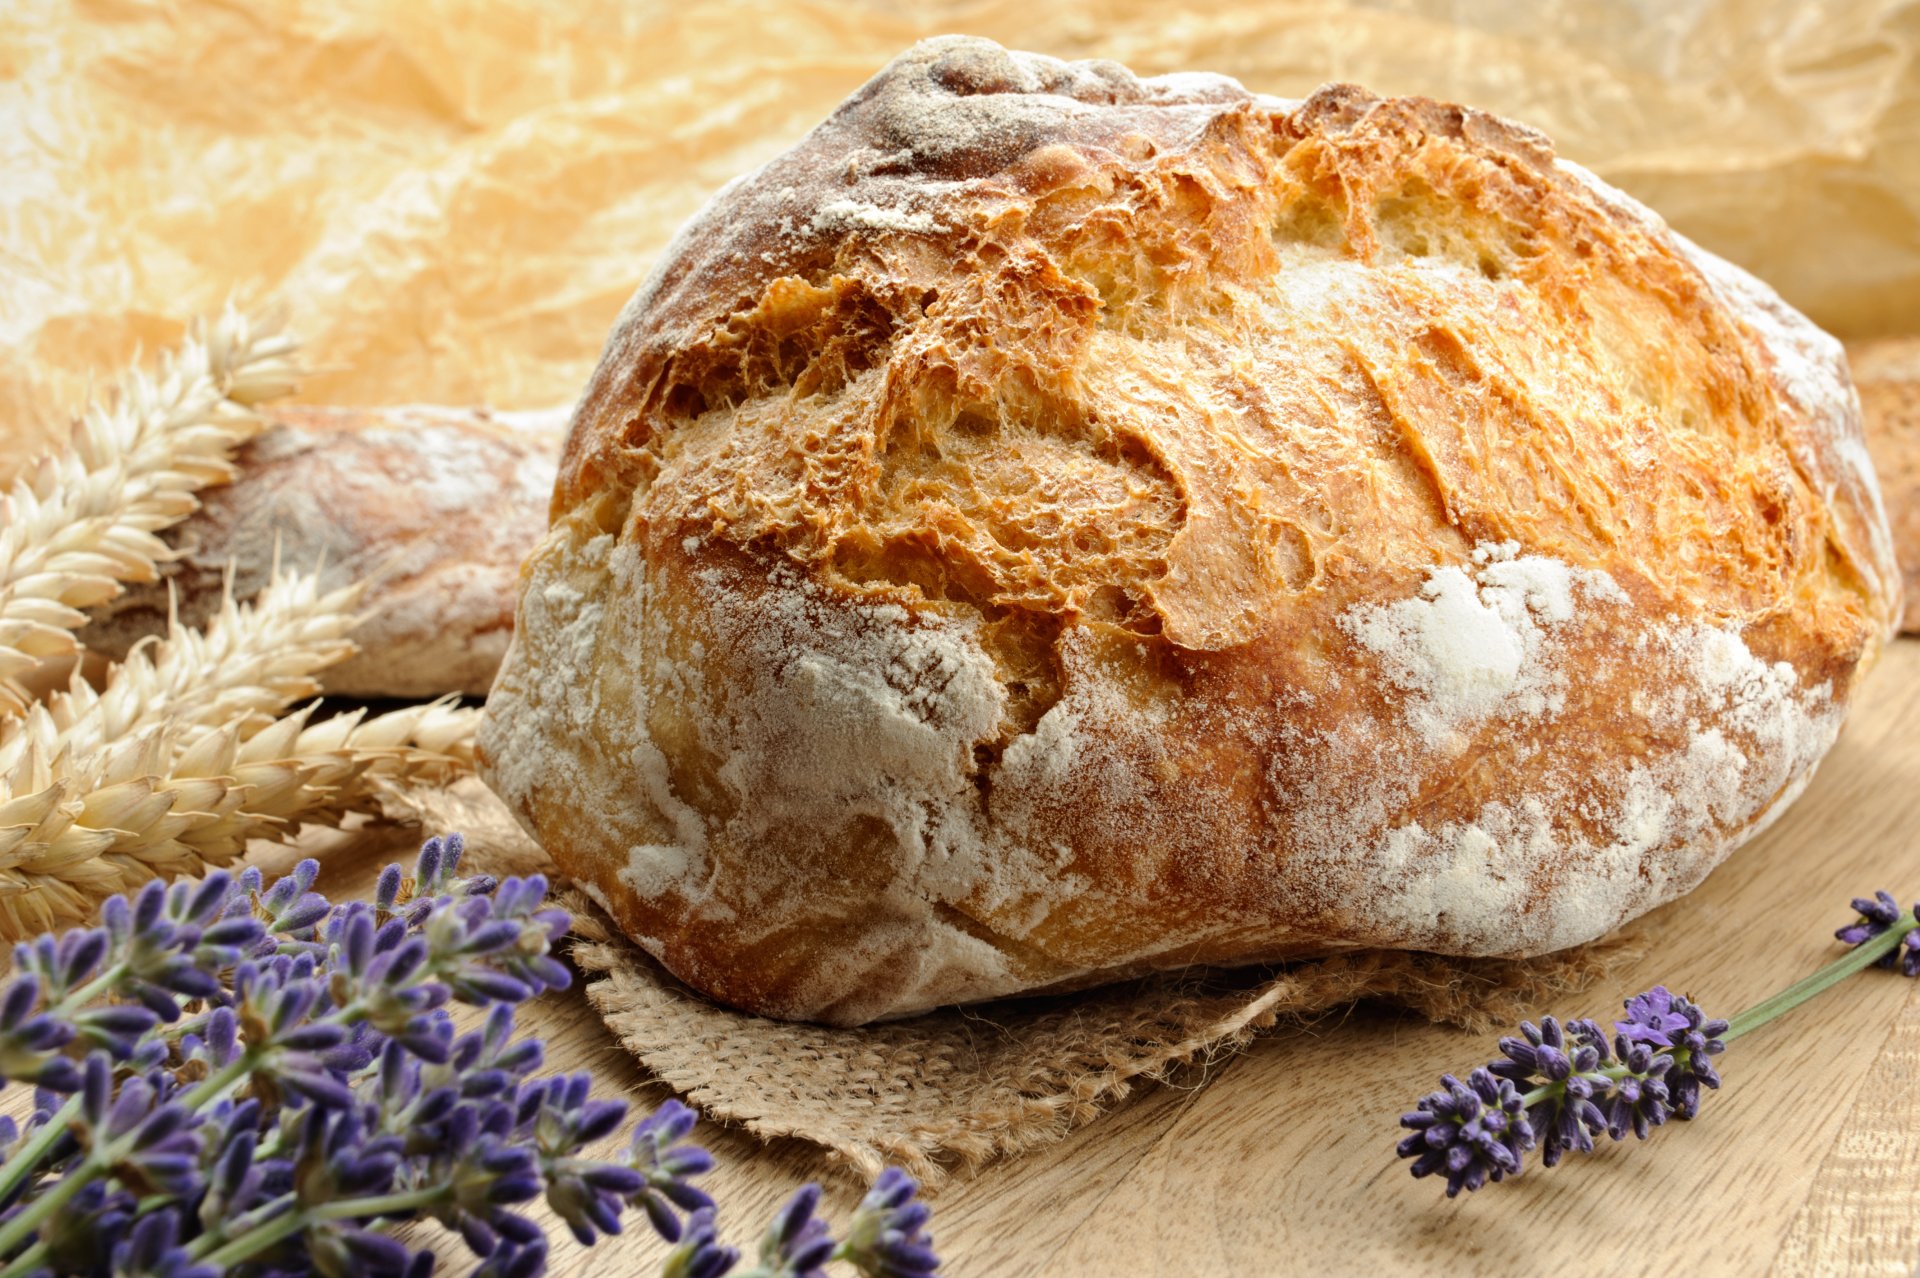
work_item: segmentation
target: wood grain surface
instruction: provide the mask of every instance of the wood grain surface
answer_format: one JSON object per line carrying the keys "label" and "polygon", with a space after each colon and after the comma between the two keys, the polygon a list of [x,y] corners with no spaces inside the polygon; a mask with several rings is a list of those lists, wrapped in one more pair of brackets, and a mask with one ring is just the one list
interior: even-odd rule
{"label": "wood grain surface", "polygon": [[[1449,1202],[1434,1181],[1413,1181],[1392,1154],[1396,1117],[1447,1071],[1463,1071],[1492,1054],[1492,1038],[1433,1026],[1402,1013],[1363,1007],[1265,1037],[1243,1054],[1141,1094],[1057,1146],[952,1183],[935,1200],[935,1237],[951,1275],[1537,1274],[1542,1273],[1911,1274],[1920,1258],[1920,983],[1870,970],[1732,1047],[1720,1060],[1726,1088],[1708,1096],[1700,1119]],[[1544,1012],[1607,1015],[1627,993],[1664,981],[1724,1015],[1755,1002],[1833,957],[1848,897],[1884,885],[1908,900],[1920,895],[1920,641],[1902,640],[1874,674],[1843,737],[1798,805],[1693,894],[1649,918],[1649,951],[1609,988]],[[699,1135],[721,1162],[705,1183],[722,1204],[722,1235],[750,1252],[775,1206],[805,1179],[824,1178],[830,1216],[843,1221],[861,1190],[798,1141],[769,1146],[704,1123]],[[547,1039],[549,1068],[592,1071],[601,1092],[650,1106],[665,1096],[612,1041],[577,989],[530,1006],[522,1023]],[[385,830],[312,835],[300,850],[324,857],[323,888],[338,895],[366,890],[381,864],[409,853],[414,832]],[[557,1226],[553,1273],[572,1277],[652,1274],[665,1251],[635,1218],[631,1233],[586,1251]],[[464,1274],[471,1265],[455,1241],[441,1246],[443,1274]],[[274,868],[295,854],[279,848],[259,857]]]}

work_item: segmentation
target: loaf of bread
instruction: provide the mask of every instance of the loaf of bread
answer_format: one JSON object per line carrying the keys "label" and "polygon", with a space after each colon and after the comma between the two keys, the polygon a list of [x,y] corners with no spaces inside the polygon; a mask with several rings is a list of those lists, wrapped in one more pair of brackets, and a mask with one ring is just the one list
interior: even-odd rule
{"label": "loaf of bread", "polygon": [[1907,633],[1920,633],[1920,337],[1882,339],[1849,348],[1849,357],[1862,403],[1866,441],[1883,488],[1896,556],[1904,575],[1904,628]]}
{"label": "loaf of bread", "polygon": [[329,693],[370,698],[486,693],[507,647],[521,561],[542,534],[565,422],[565,412],[497,413],[476,409],[410,406],[373,409],[282,407],[272,410],[274,425],[241,451],[239,480],[204,494],[202,509],[165,535],[179,553],[154,584],[138,585],[95,610],[80,639],[88,648],[118,659],[139,638],[166,631],[171,590],[184,622],[198,626],[218,605],[230,564],[237,596],[250,597],[267,584],[275,559],[305,570],[320,564],[328,588],[372,576],[365,619],[354,635],[361,651],[322,676]]}
{"label": "loaf of bread", "polygon": [[1515,957],[1582,943],[1687,890],[1801,792],[1895,621],[1898,578],[1841,348],[1752,278],[1695,247],[1526,129],[1468,108],[1335,86],[1287,103],[1206,74],[1139,79],[1113,63],[1064,63],[955,37],[913,47],[787,154],[724,189],[681,234],[624,311],[574,416],[546,535],[528,562],[515,635],[481,727],[485,774],[533,835],[666,968],[717,999],[767,1015],[848,1024],[1020,992],[1068,989],[1157,969],[1270,961],[1376,946]]}

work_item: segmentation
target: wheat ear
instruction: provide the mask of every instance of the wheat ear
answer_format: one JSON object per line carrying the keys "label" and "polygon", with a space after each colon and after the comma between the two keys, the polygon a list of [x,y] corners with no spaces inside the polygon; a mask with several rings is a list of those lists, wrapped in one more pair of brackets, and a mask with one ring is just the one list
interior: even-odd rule
{"label": "wheat ear", "polygon": [[369,717],[362,711],[312,723],[313,706],[285,715],[293,700],[312,694],[315,673],[354,652],[348,633],[359,588],[322,593],[313,574],[282,574],[250,605],[227,600],[203,632],[174,627],[167,640],[138,647],[96,693],[78,678],[69,691],[0,726],[0,936],[12,939],[86,919],[106,895],[136,888],[148,879],[200,872],[238,856],[250,838],[284,838],[302,824],[335,820],[347,812],[383,810],[397,786],[446,781],[471,770],[477,712],[443,701]]}
{"label": "wheat ear", "polygon": [[172,552],[155,534],[197,510],[196,492],[234,477],[233,451],[265,427],[254,406],[292,391],[295,343],[271,321],[252,320],[230,306],[211,324],[196,324],[178,350],[163,358],[156,376],[133,370],[107,404],[91,407],[76,424],[67,448],[35,463],[0,499],[0,713],[19,713],[30,700],[13,682],[45,659],[74,652],[73,631],[85,622],[84,610],[116,595],[122,581],[151,581]]}
{"label": "wheat ear", "polygon": [[348,635],[360,619],[355,611],[365,588],[362,583],[323,593],[318,575],[276,570],[267,587],[249,604],[236,603],[229,580],[219,609],[202,630],[185,628],[173,617],[166,641],[148,640],[136,646],[97,690],[76,672],[67,691],[28,707],[22,717],[0,720],[0,774],[10,771],[29,744],[51,758],[65,751],[85,756],[110,742],[168,723],[189,742],[201,731],[231,727],[245,740],[300,701],[320,693],[317,673],[350,657],[357,649]]}
{"label": "wheat ear", "polygon": [[173,728],[161,727],[110,743],[85,758],[26,749],[11,773],[0,778],[0,938],[14,940],[91,919],[106,896],[136,889],[149,879],[199,873],[237,858],[252,838],[284,840],[302,824],[335,820],[348,811],[380,810],[393,786],[447,781],[471,768],[471,740],[478,712],[436,702],[365,719],[362,711],[310,724],[311,707],[279,720],[243,742],[235,728],[211,730],[183,749]]}

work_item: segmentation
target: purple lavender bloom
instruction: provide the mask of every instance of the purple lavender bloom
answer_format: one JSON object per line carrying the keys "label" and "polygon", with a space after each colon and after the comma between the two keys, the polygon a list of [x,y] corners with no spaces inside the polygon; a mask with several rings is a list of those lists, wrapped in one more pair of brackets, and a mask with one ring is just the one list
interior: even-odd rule
{"label": "purple lavender bloom", "polygon": [[1505,1058],[1473,1073],[1465,1085],[1452,1076],[1400,1123],[1413,1131],[1398,1143],[1398,1155],[1412,1159],[1415,1177],[1445,1172],[1449,1197],[1520,1172],[1525,1152],[1539,1145],[1543,1165],[1552,1167],[1570,1152],[1590,1152],[1600,1133],[1620,1141],[1630,1132],[1641,1138],[1671,1117],[1691,1118],[1697,1113],[1701,1088],[1720,1086],[1710,1058],[1724,1050],[1729,1022],[1709,1018],[1688,999],[1661,986],[1630,998],[1611,1044],[1602,1026],[1591,1020],[1523,1022],[1520,1037],[1502,1038],[1499,1048]]}
{"label": "purple lavender bloom", "polygon": [[721,1245],[718,1241],[713,1207],[701,1207],[689,1217],[684,1234],[663,1265],[661,1278],[719,1278],[730,1271],[740,1258],[737,1249]]}
{"label": "purple lavender bloom", "polygon": [[217,1268],[195,1262],[180,1244],[180,1219],[174,1210],[159,1210],[136,1221],[124,1240],[113,1249],[112,1270],[116,1278],[223,1278]]}
{"label": "purple lavender bloom", "polygon": [[654,1229],[666,1242],[680,1241],[683,1225],[676,1209],[691,1212],[713,1209],[713,1199],[689,1183],[686,1178],[708,1172],[714,1164],[710,1153],[698,1146],[680,1143],[692,1131],[698,1116],[680,1101],[668,1099],[635,1128],[627,1154],[627,1164],[642,1175],[646,1185],[630,1200],[645,1211]]}
{"label": "purple lavender bloom", "polygon": [[205,1176],[206,1194],[199,1209],[203,1218],[216,1220],[235,1216],[259,1202],[265,1169],[256,1161],[258,1134],[256,1128],[259,1105],[249,1100],[252,1110],[244,1113],[238,1109],[218,1117],[214,1131],[225,1130],[225,1138]]}
{"label": "purple lavender bloom", "polygon": [[582,1156],[586,1147],[612,1133],[624,1119],[628,1108],[623,1102],[590,1100],[591,1076],[582,1073],[528,1085],[523,1090],[523,1104],[531,1103],[537,1113],[532,1122],[535,1145],[547,1186],[547,1201],[583,1245],[592,1245],[599,1235],[621,1233],[620,1215],[628,1199],[648,1188],[646,1178],[631,1166],[591,1161]]}
{"label": "purple lavender bloom", "polygon": [[353,1109],[335,1112],[312,1107],[298,1125],[299,1139],[292,1161],[294,1178],[301,1197],[314,1203],[381,1194],[391,1191],[401,1160],[400,1141],[388,1134],[373,1135],[361,1115]]}
{"label": "purple lavender bloom", "polygon": [[1885,891],[1877,891],[1872,899],[1856,898],[1850,903],[1860,917],[1854,922],[1837,930],[1834,936],[1844,943],[1856,947],[1896,927],[1908,928],[1901,945],[1903,949],[1891,950],[1877,960],[1875,966],[1890,970],[1898,966],[1904,976],[1913,977],[1920,974],[1920,926],[1920,904],[1910,911],[1903,911],[1893,896]]}
{"label": "purple lavender bloom", "polygon": [[1550,1015],[1538,1025],[1523,1021],[1521,1038],[1505,1037],[1498,1044],[1507,1059],[1490,1064],[1488,1072],[1513,1084],[1516,1090],[1531,1090],[1540,1082],[1554,1085],[1528,1107],[1528,1123],[1539,1141],[1544,1166],[1555,1166],[1567,1152],[1592,1152],[1592,1138],[1607,1128],[1606,1116],[1593,1098],[1604,1095],[1612,1086],[1612,1079],[1600,1070],[1609,1063],[1606,1037],[1592,1021],[1572,1021],[1565,1029]]}
{"label": "purple lavender bloom", "polygon": [[24,974],[9,982],[0,998],[0,1077],[61,1092],[77,1091],[81,1082],[78,1067],[61,1052],[79,1033],[71,1021],[39,1011],[41,984],[36,975]]}
{"label": "purple lavender bloom", "polygon": [[538,1278],[546,1272],[548,1245],[545,1239],[537,1239],[524,1245],[504,1242],[474,1270],[471,1278]]}
{"label": "purple lavender bloom", "polygon": [[[538,1039],[515,1039],[513,1004],[572,979],[553,951],[569,927],[566,914],[545,905],[545,880],[459,877],[464,843],[455,835],[425,845],[415,879],[391,867],[378,878],[371,901],[332,905],[311,890],[319,867],[309,860],[269,886],[257,868],[142,890],[104,905],[101,924],[17,945],[12,979],[0,985],[0,1076],[37,1084],[26,1127],[0,1119],[0,1158],[32,1149],[36,1165],[7,1191],[0,1218],[44,1248],[37,1256],[56,1273],[209,1278],[213,1267],[194,1255],[230,1255],[249,1278],[427,1278],[434,1258],[390,1236],[395,1223],[431,1218],[460,1234],[480,1259],[480,1278],[539,1278],[548,1260],[543,1231],[514,1208],[543,1194],[578,1237],[589,1243],[622,1229],[624,1209],[638,1206],[677,1248],[669,1269],[683,1278],[720,1278],[739,1258],[717,1240],[711,1199],[690,1181],[713,1166],[708,1152],[686,1142],[694,1112],[671,1101],[639,1125],[623,1159],[600,1162],[586,1153],[624,1121],[625,1103],[592,1098],[587,1075],[531,1080],[544,1055]],[[920,1278],[937,1267],[913,1181],[891,1172],[860,1207],[849,1242],[836,1246],[809,1185],[785,1205],[762,1240],[763,1278],[818,1278],[832,1258],[849,1259],[866,1274]],[[487,1010],[482,1027],[457,1035],[447,1005],[456,999]],[[334,1209],[324,1218],[289,1215],[322,1204]]]}
{"label": "purple lavender bloom", "polygon": [[1620,1059],[1630,1073],[1616,1081],[1603,1106],[1607,1116],[1607,1131],[1612,1140],[1623,1140],[1629,1130],[1644,1141],[1652,1128],[1663,1124],[1672,1112],[1671,1097],[1665,1078],[1676,1059],[1666,1052],[1657,1053],[1644,1042],[1630,1042],[1621,1036],[1617,1041]]}
{"label": "purple lavender bloom", "polygon": [[259,1090],[284,1089],[316,1105],[345,1109],[354,1103],[353,1094],[341,1075],[330,1069],[324,1056],[348,1042],[349,1028],[337,1020],[313,1019],[331,1008],[328,992],[320,979],[295,976],[296,964],[283,960],[266,964],[244,963],[234,972],[234,1009],[219,1008],[208,1020],[210,1053],[229,1056],[237,1049],[231,1026],[244,1025],[248,1049],[253,1055],[255,1088]]}
{"label": "purple lavender bloom", "polygon": [[138,1205],[131,1192],[97,1181],[83,1187],[43,1231],[41,1240],[48,1245],[48,1258],[55,1274],[87,1274],[109,1272],[116,1244],[124,1237],[128,1225],[135,1217]]}
{"label": "purple lavender bloom", "polygon": [[[933,1249],[933,1238],[923,1231],[931,1216],[930,1208],[916,1197],[920,1188],[915,1180],[899,1168],[888,1168],[882,1173],[856,1210],[845,1241],[835,1254],[855,1265],[866,1278],[930,1278],[943,1263]],[[1494,1080],[1483,1071],[1475,1071],[1475,1076],[1494,1087]],[[1511,1084],[1499,1083],[1496,1087],[1511,1091]]]}
{"label": "purple lavender bloom", "polygon": [[81,1092],[81,1114],[88,1126],[92,1143],[98,1147],[112,1142],[120,1148],[115,1173],[131,1189],[144,1195],[158,1193],[180,1198],[193,1197],[198,1187],[200,1140],[193,1128],[194,1114],[167,1101],[173,1080],[161,1074],[131,1077],[113,1089],[113,1066],[106,1053],[95,1051],[85,1062]]}
{"label": "purple lavender bloom", "polygon": [[423,1168],[427,1183],[445,1184],[451,1193],[424,1211],[459,1233],[476,1256],[489,1256],[504,1240],[525,1245],[542,1234],[538,1226],[510,1208],[540,1196],[543,1187],[535,1151],[513,1140],[516,1125],[514,1109],[499,1100],[456,1104],[441,1124],[435,1157]]}
{"label": "purple lavender bloom", "polygon": [[767,1278],[825,1278],[824,1266],[834,1257],[837,1245],[826,1224],[815,1215],[822,1194],[819,1185],[809,1183],[795,1193],[775,1216],[762,1240],[759,1253],[760,1273]]}
{"label": "purple lavender bloom", "polygon": [[[1871,898],[1854,898],[1850,904],[1860,917],[1853,923],[1842,927],[1834,933],[1837,939],[1851,946],[1857,946],[1905,921],[1907,917],[1893,896],[1881,889]],[[1880,962],[1880,966],[1891,968],[1893,955],[1889,955]]]}
{"label": "purple lavender bloom", "polygon": [[1689,1027],[1687,1017],[1674,1009],[1675,996],[1663,986],[1658,986],[1628,1000],[1626,1004],[1627,1020],[1615,1022],[1615,1028],[1627,1041],[1642,1042],[1655,1049],[1676,1047],[1674,1035],[1682,1033]]}
{"label": "purple lavender bloom", "polygon": [[324,1278],[409,1278],[417,1272],[431,1273],[432,1257],[430,1252],[417,1253],[388,1235],[348,1223],[331,1222],[324,1226],[306,1229],[303,1238],[313,1269]]}
{"label": "purple lavender bloom", "polygon": [[429,897],[446,895],[469,896],[490,895],[496,891],[497,881],[491,875],[478,875],[462,879],[458,873],[465,850],[464,837],[458,833],[450,833],[441,837],[430,839],[422,846],[416,870],[416,896]]}
{"label": "purple lavender bloom", "polygon": [[545,1047],[539,1039],[513,1040],[514,1008],[503,1003],[492,1008],[482,1028],[462,1036],[452,1044],[445,1069],[459,1080],[460,1095],[470,1098],[506,1094],[542,1064]]}
{"label": "purple lavender bloom", "polygon": [[1718,1089],[1721,1081],[1709,1058],[1726,1050],[1721,1038],[1730,1027],[1726,1020],[1710,1020],[1689,1000],[1660,986],[1627,1001],[1628,1020],[1614,1023],[1623,1042],[1638,1042],[1653,1050],[1670,1052],[1671,1065],[1664,1078],[1674,1116],[1687,1120],[1697,1116],[1701,1086]]}
{"label": "purple lavender bloom", "polygon": [[319,862],[311,858],[300,861],[291,872],[263,891],[261,874],[257,868],[250,868],[242,874],[237,885],[239,895],[251,903],[252,913],[261,920],[269,936],[284,943],[310,944],[317,940],[316,930],[333,908],[326,898],[310,890],[319,872]]}
{"label": "purple lavender bloom", "polygon": [[1535,1145],[1535,1136],[1521,1095],[1512,1082],[1483,1068],[1474,1070],[1465,1084],[1452,1075],[1443,1076],[1441,1089],[1422,1099],[1416,1112],[1403,1115],[1399,1123],[1412,1132],[1399,1143],[1398,1155],[1415,1160],[1410,1171],[1417,1178],[1441,1172],[1447,1176],[1447,1197],[1520,1173],[1524,1153]]}

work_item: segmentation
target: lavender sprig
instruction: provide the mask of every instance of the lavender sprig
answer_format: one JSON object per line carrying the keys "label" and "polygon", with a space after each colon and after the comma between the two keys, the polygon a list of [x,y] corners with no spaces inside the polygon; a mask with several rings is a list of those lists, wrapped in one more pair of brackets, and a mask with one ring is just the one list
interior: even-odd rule
{"label": "lavender sprig", "polygon": [[931,1237],[923,1232],[931,1214],[926,1204],[917,1198],[918,1186],[907,1174],[893,1167],[883,1172],[858,1208],[846,1239],[835,1252],[836,1258],[848,1260],[868,1278],[928,1278],[942,1263],[933,1250]]}
{"label": "lavender sprig", "polygon": [[1592,1020],[1522,1022],[1520,1035],[1499,1040],[1504,1059],[1472,1072],[1466,1084],[1450,1074],[1399,1123],[1410,1132],[1396,1146],[1414,1176],[1445,1175],[1448,1198],[1521,1173],[1527,1154],[1538,1148],[1543,1166],[1553,1167],[1569,1152],[1591,1152],[1596,1137],[1643,1139],[1670,1118],[1689,1120],[1698,1115],[1703,1088],[1717,1089],[1722,1082],[1712,1060],[1734,1039],[1766,1023],[1867,966],[1898,967],[1906,976],[1920,975],[1920,905],[1904,912],[1885,891],[1851,902],[1859,918],[1834,934],[1854,952],[1728,1021],[1710,1018],[1688,999],[1659,985],[1626,1001],[1624,1019],[1615,1021],[1612,1039]]}
{"label": "lavender sprig", "polygon": [[[389,866],[368,902],[331,903],[311,890],[319,867],[309,860],[270,886],[255,869],[108,900],[98,925],[17,945],[12,979],[0,988],[0,1078],[35,1086],[35,1111],[23,1126],[0,1120],[0,1277],[110,1273],[165,1278],[318,1274],[330,1278],[424,1278],[433,1257],[395,1239],[393,1227],[431,1219],[466,1241],[484,1278],[535,1278],[545,1272],[549,1243],[525,1208],[540,1197],[586,1245],[621,1230],[625,1213],[640,1210],[674,1249],[667,1272],[710,1278],[733,1269],[739,1253],[717,1241],[713,1201],[690,1182],[714,1165],[706,1151],[687,1143],[695,1115],[672,1100],[638,1124],[623,1155],[596,1159],[590,1150],[626,1122],[625,1103],[592,1098],[587,1075],[540,1078],[541,1043],[514,1035],[515,1006],[571,980],[553,951],[570,920],[545,904],[545,880],[462,876],[459,836],[428,841],[412,876]],[[912,1182],[893,1172],[855,1215],[849,1240],[838,1244],[816,1214],[818,1187],[804,1188],[775,1219],[761,1246],[761,1275],[802,1278],[841,1258],[866,1275],[924,1275],[938,1263],[918,1233],[926,1218]],[[448,1009],[461,1003],[487,1011],[480,1028],[458,1034]]]}

